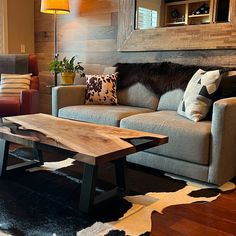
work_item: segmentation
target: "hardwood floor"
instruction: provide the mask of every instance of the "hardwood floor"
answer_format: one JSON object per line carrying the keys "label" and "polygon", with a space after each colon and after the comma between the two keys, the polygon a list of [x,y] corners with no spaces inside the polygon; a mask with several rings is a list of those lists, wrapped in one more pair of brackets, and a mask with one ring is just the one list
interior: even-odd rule
{"label": "hardwood floor", "polygon": [[191,204],[171,206],[164,210],[163,214],[156,212],[152,212],[152,226],[151,235],[154,236],[203,236],[203,235],[210,236],[231,236],[236,235],[236,191],[234,190],[233,192],[223,193],[221,195],[218,199],[212,202],[206,204],[202,203]]}
{"label": "hardwood floor", "polygon": [[[79,161],[74,163],[68,160],[69,156],[65,153],[45,153],[44,157],[48,171],[44,170],[21,174],[16,179],[15,176],[0,180],[0,210],[0,219],[7,219],[8,225],[14,225],[14,229],[21,230],[24,234],[20,235],[33,235],[32,232],[45,232],[45,230],[53,231],[59,235],[75,235],[81,228],[85,228],[92,225],[94,220],[77,214],[78,200],[80,189],[78,182],[73,180],[82,178],[83,166]],[[200,190],[191,191],[190,196],[196,198],[195,204],[185,204],[167,207],[163,210],[163,214],[156,212],[152,212],[152,221],[151,236],[236,236],[236,190],[222,193],[216,200],[208,203],[198,202],[200,197],[215,197],[218,191],[217,189],[212,188],[208,191]],[[175,192],[181,191],[187,184],[183,181],[166,176],[163,172],[137,165],[129,163],[127,177],[127,187],[130,192],[130,196],[144,195],[151,192],[163,194],[170,193],[174,198],[182,195],[174,195]],[[111,201],[106,205],[102,205],[97,210],[95,216],[97,222],[107,222],[116,221],[133,206],[129,201],[122,199],[116,199],[115,202]],[[115,180],[114,172],[114,165],[108,164],[99,170],[99,189],[109,189]],[[29,151],[22,149],[15,153],[16,156],[28,156],[32,154]],[[144,213],[139,221],[132,220],[131,228],[146,221]],[[20,146],[11,145],[12,152]],[[165,205],[166,198],[160,199]],[[150,199],[142,202],[147,204]],[[150,226],[148,229],[142,232],[150,231]],[[54,171],[63,175],[55,174]],[[12,157],[11,161],[15,161]],[[236,179],[232,182],[236,183]],[[11,214],[7,215],[9,211]],[[46,235],[42,233],[39,235]]]}

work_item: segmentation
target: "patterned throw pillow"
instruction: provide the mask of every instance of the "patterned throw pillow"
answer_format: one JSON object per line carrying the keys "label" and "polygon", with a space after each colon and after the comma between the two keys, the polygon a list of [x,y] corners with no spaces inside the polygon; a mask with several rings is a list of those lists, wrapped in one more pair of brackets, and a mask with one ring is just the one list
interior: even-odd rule
{"label": "patterned throw pillow", "polygon": [[94,104],[113,105],[117,105],[116,85],[118,72],[113,74],[101,75],[86,75],[86,82],[87,86],[86,95],[86,104]]}
{"label": "patterned throw pillow", "polygon": [[1,74],[0,97],[1,96],[20,96],[21,91],[24,90],[28,90],[30,87],[31,75],[33,74]]}
{"label": "patterned throw pillow", "polygon": [[187,118],[196,122],[206,117],[207,113],[208,113],[213,102],[214,97],[216,93],[222,78],[221,71],[217,70],[207,72],[203,70],[199,69],[193,76],[189,82],[183,96],[178,108],[178,114],[187,117]]}

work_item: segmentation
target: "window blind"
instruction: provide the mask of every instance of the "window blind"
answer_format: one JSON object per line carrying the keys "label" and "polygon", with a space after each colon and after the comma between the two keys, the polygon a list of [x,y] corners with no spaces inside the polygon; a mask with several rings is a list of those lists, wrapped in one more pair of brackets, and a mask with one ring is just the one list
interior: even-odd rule
{"label": "window blind", "polygon": [[157,23],[158,17],[157,11],[150,9],[139,7],[138,10],[138,28],[140,29],[153,28],[157,27]]}

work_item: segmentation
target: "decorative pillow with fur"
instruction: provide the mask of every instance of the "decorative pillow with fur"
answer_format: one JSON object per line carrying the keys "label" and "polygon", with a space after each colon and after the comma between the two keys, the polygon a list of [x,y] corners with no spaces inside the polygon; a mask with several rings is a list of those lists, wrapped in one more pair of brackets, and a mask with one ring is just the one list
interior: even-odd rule
{"label": "decorative pillow with fur", "polygon": [[116,93],[117,87],[117,77],[118,73],[113,73],[115,74],[97,75],[86,75],[86,82],[87,86],[86,95],[86,104],[93,104],[112,105],[117,105],[117,97]]}
{"label": "decorative pillow with fur", "polygon": [[179,105],[178,109],[178,113],[183,116],[187,117],[187,118],[196,122],[201,120],[206,117],[207,113],[208,113],[213,102],[222,78],[222,74],[220,70],[215,70],[206,72],[200,68],[193,76],[189,82],[186,89],[183,97]]}

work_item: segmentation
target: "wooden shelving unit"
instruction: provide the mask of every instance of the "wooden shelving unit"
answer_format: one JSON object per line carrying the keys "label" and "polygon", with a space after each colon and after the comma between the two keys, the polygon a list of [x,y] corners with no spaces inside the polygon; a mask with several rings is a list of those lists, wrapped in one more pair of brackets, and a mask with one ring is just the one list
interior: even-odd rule
{"label": "wooden shelving unit", "polygon": [[208,17],[211,15],[209,14],[200,14],[198,15],[190,15],[187,17],[191,18],[195,18],[204,17]]}
{"label": "wooden shelving unit", "polygon": [[168,23],[169,26],[174,25],[184,25],[186,23],[184,22],[171,22],[173,23]]}
{"label": "wooden shelving unit", "polygon": [[[186,0],[184,1],[176,1],[168,3],[165,4],[165,26],[191,25],[206,24],[212,23],[213,19],[212,15],[214,11],[213,6],[213,0]],[[205,14],[196,13],[196,10],[204,4],[206,4],[209,6],[209,10],[205,12],[203,13]]]}

